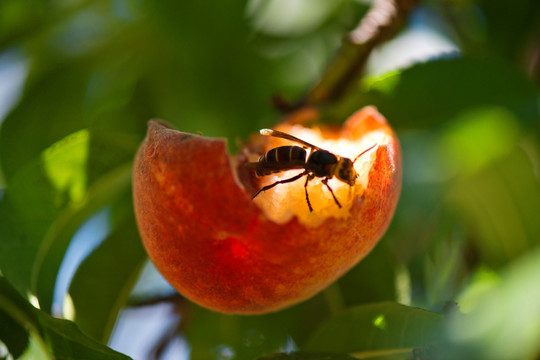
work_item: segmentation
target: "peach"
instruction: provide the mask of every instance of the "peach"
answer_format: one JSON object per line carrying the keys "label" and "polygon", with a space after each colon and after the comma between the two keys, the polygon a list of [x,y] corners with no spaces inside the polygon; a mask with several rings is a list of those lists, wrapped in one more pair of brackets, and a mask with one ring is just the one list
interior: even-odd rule
{"label": "peach", "polygon": [[150,121],[147,135],[136,156],[133,172],[133,191],[136,216],[141,237],[151,260],[171,285],[187,298],[205,307],[225,313],[256,314],[279,310],[313,296],[337,279],[369,253],[387,229],[395,210],[401,187],[401,153],[397,137],[384,118],[372,107],[366,107],[353,115],[341,129],[307,128],[293,123],[306,112],[294,114],[277,128],[338,155],[352,158],[376,144],[353,164],[359,175],[353,187],[334,178],[328,182],[342,206],[338,207],[318,177],[309,182],[308,191],[314,212],[308,210],[304,190],[305,178],[288,184],[281,184],[260,194],[252,201],[252,195],[262,186],[299,172],[288,171],[258,178],[244,165],[247,160],[255,161],[264,152],[278,145],[299,145],[289,141],[272,137],[254,136],[242,152],[233,158],[228,155],[225,141],[180,132],[161,122]]}

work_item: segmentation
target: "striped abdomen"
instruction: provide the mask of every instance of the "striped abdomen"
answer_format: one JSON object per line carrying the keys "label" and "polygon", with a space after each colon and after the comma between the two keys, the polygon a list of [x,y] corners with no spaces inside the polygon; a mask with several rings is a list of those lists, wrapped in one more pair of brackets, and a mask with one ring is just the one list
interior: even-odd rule
{"label": "striped abdomen", "polygon": [[287,170],[298,169],[305,169],[307,150],[297,146],[282,146],[271,149],[260,157],[256,171],[257,176],[264,176],[270,174]]}

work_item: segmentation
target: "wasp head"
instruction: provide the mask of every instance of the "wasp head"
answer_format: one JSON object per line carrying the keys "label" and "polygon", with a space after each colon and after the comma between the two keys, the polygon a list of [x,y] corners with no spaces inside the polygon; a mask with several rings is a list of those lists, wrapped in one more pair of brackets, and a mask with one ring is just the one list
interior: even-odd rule
{"label": "wasp head", "polygon": [[336,170],[335,175],[338,179],[346,183],[350,186],[354,186],[357,178],[358,174],[354,168],[354,163],[348,158],[341,158],[339,162]]}
{"label": "wasp head", "polygon": [[359,175],[356,171],[354,167],[354,163],[364,154],[376,147],[377,144],[375,144],[370,147],[355,157],[354,161],[352,161],[348,158],[340,158],[338,165],[336,168],[335,175],[338,179],[346,183],[350,186],[354,186],[356,179]]}

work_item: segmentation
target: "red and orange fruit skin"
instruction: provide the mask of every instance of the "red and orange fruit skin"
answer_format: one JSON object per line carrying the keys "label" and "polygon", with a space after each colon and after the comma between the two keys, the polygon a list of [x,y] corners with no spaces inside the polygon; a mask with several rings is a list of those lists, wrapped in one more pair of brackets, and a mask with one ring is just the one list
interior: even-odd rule
{"label": "red and orange fruit skin", "polygon": [[368,186],[362,192],[351,199],[350,216],[343,218],[328,217],[319,226],[307,226],[294,217],[284,224],[278,224],[267,218],[239,183],[233,169],[225,141],[180,132],[161,122],[153,121],[149,123],[148,133],[136,156],[133,172],[133,187],[136,218],[144,245],[155,266],[176,290],[194,302],[216,311],[239,314],[259,314],[279,310],[307,299],[324,289],[367,255],[383,235],[391,221],[401,190],[401,152],[397,138],[385,119],[373,107],[366,107],[350,117],[340,131],[339,136],[356,139],[371,131],[382,131],[393,139],[385,145],[378,147],[369,174]]}

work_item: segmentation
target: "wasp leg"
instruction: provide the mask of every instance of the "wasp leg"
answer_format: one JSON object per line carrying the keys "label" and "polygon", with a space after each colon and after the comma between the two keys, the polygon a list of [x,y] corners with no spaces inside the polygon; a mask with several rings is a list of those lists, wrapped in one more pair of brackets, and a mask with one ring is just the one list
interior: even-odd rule
{"label": "wasp leg", "polygon": [[329,187],[328,182],[329,178],[325,178],[322,182],[328,189],[330,192],[335,202],[339,208],[341,208],[341,204],[339,202],[330,186]]}
{"label": "wasp leg", "polygon": [[307,189],[308,182],[312,179],[313,179],[313,175],[308,175],[306,179],[305,186],[304,184],[306,199],[308,206],[310,212],[313,212],[313,209],[310,202]]}
{"label": "wasp leg", "polygon": [[283,180],[277,181],[274,183],[270,185],[268,185],[262,188],[253,195],[252,198],[253,199],[260,193],[264,191],[268,190],[276,186],[277,185],[292,182],[297,180],[309,173],[306,171],[303,172],[291,178]]}

